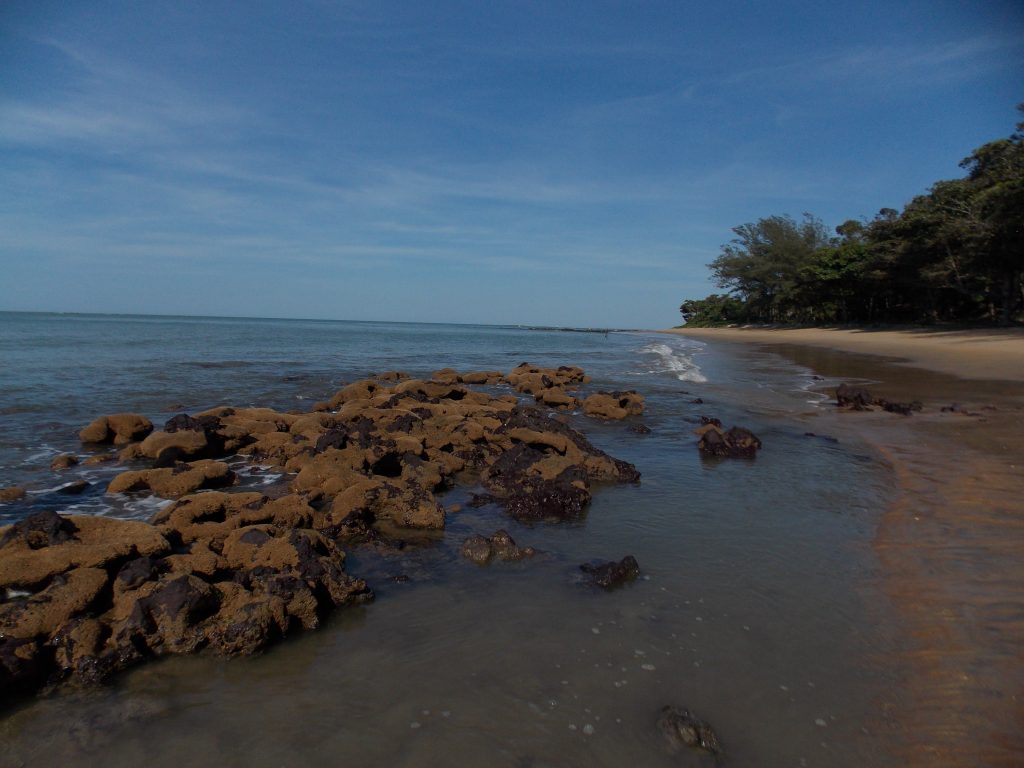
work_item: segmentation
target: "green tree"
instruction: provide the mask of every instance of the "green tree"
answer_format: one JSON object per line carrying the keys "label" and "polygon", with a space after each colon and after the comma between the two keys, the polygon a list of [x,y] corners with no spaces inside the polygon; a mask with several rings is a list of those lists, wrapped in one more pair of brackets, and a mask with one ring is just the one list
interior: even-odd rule
{"label": "green tree", "polygon": [[717,284],[744,300],[751,318],[771,322],[781,322],[795,320],[800,313],[797,301],[802,272],[810,262],[815,252],[830,241],[822,221],[805,212],[801,223],[788,216],[772,216],[739,226],[732,230],[736,236],[729,244],[723,246],[721,254],[709,265]]}

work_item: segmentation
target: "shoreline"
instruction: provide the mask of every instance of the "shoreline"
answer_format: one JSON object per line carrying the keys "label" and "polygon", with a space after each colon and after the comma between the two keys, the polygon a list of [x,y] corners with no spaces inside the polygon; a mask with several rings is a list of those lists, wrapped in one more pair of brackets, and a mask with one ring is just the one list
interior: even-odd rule
{"label": "shoreline", "polygon": [[672,328],[660,332],[705,340],[768,344],[788,344],[832,349],[847,352],[889,358],[888,362],[916,367],[969,379],[1013,381],[1024,384],[1024,328],[986,329],[941,329],[925,328],[884,330],[828,328],[731,328]]}
{"label": "shoreline", "polygon": [[[902,619],[903,640],[897,658],[906,695],[903,702],[880,702],[880,719],[894,732],[895,752],[904,764],[926,766],[1013,765],[1024,757],[1024,667],[1020,664],[1024,635],[1024,386],[1024,331],[850,331],[815,329],[675,329],[670,332],[709,342],[745,343],[780,355],[830,378],[870,381],[873,393],[925,403],[923,412],[907,417],[882,412],[856,413],[836,410],[822,414],[830,429],[853,436],[872,446],[892,467],[898,481],[894,499],[880,517],[873,545],[881,566],[881,589]],[[961,403],[968,413],[942,412],[952,402]]]}

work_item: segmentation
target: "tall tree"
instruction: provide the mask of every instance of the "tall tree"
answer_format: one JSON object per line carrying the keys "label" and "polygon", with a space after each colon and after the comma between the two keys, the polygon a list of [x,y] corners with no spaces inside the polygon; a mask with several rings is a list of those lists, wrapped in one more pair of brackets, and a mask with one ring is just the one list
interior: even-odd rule
{"label": "tall tree", "polygon": [[721,254],[709,265],[719,286],[736,294],[747,303],[750,313],[754,318],[774,322],[791,319],[800,283],[801,273],[811,260],[815,251],[830,242],[822,221],[806,212],[799,223],[789,216],[772,216],[739,226],[732,230],[736,236],[729,244],[723,246]]}

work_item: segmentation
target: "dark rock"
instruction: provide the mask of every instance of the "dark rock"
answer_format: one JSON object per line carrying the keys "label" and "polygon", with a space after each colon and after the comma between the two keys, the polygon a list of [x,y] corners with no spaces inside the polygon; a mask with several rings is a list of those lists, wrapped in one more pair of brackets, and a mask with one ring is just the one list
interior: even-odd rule
{"label": "dark rock", "polygon": [[339,426],[329,430],[319,437],[315,444],[315,453],[321,453],[329,448],[341,450],[347,447],[349,439],[349,430],[343,426]]}
{"label": "dark rock", "polygon": [[65,495],[78,495],[84,492],[90,487],[90,483],[84,480],[77,480],[59,487],[56,492]]}
{"label": "dark rock", "polygon": [[709,424],[699,430],[702,436],[698,442],[698,448],[702,453],[714,456],[736,458],[753,458],[762,446],[761,441],[750,431],[741,427],[734,427],[725,432],[713,424]]}
{"label": "dark rock", "polygon": [[699,416],[701,426],[710,424],[720,428],[723,426],[721,420],[717,418],[704,415]]}
{"label": "dark rock", "polygon": [[855,410],[865,410],[870,408],[874,401],[870,393],[864,387],[858,387],[843,383],[836,389],[835,393],[838,407]]}
{"label": "dark rock", "polygon": [[642,435],[651,434],[652,430],[647,426],[641,423],[639,424],[635,424],[628,427],[629,431],[636,434],[644,434]]}
{"label": "dark rock", "polygon": [[569,467],[552,480],[545,480],[538,476],[524,475],[520,481],[503,499],[504,505],[511,516],[523,520],[539,520],[549,518],[562,519],[575,519],[581,517],[585,508],[590,501],[591,495],[586,483],[584,471],[578,467]]}
{"label": "dark rock", "polygon": [[635,558],[630,555],[619,561],[595,562],[580,565],[580,570],[587,574],[589,583],[604,589],[612,589],[635,579],[639,574],[639,566]]}
{"label": "dark rock", "polygon": [[887,412],[896,413],[902,415],[908,416],[917,411],[921,411],[923,407],[922,403],[916,401],[908,403],[900,402],[895,402],[880,398],[874,402]]}
{"label": "dark rock", "polygon": [[461,552],[464,557],[480,565],[486,564],[493,558],[504,560],[518,560],[532,556],[537,553],[532,547],[520,548],[507,531],[499,530],[490,537],[475,535],[469,537],[463,543]]}
{"label": "dark rock", "polygon": [[78,529],[73,522],[53,511],[47,510],[34,513],[9,527],[0,540],[0,548],[14,542],[23,542],[31,549],[38,549],[72,540]]}
{"label": "dark rock", "polygon": [[[968,416],[978,416],[979,414],[970,410],[958,403],[953,403],[952,405],[941,407],[941,412],[948,413],[956,413]],[[990,407],[985,410],[993,410],[995,409]]]}
{"label": "dark rock", "polygon": [[44,683],[49,667],[47,655],[34,639],[0,636],[0,705],[8,704],[17,695],[31,692]]}
{"label": "dark rock", "polygon": [[151,557],[145,556],[131,560],[121,567],[116,576],[117,587],[122,590],[130,590],[140,586],[147,581],[154,579],[162,571],[158,561]]}
{"label": "dark rock", "polygon": [[669,751],[675,754],[685,747],[703,750],[717,757],[721,755],[722,749],[719,738],[709,724],[693,715],[688,709],[665,706],[661,711],[657,723],[658,728],[665,737]]}
{"label": "dark rock", "polygon": [[698,397],[690,401],[690,404],[704,404],[704,403],[703,399]]}

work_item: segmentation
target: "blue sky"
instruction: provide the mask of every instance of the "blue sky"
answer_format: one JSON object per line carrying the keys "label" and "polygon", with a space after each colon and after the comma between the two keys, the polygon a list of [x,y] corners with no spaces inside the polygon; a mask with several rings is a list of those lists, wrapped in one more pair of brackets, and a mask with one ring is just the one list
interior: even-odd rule
{"label": "blue sky", "polygon": [[680,300],[713,291],[705,266],[741,223],[772,214],[814,212],[830,226],[903,204],[938,179],[960,176],[957,162],[979,144],[1012,133],[1024,90],[1024,9],[1019,2],[714,2],[325,2],[7,2],[0,3],[0,309],[650,327],[677,325]]}

